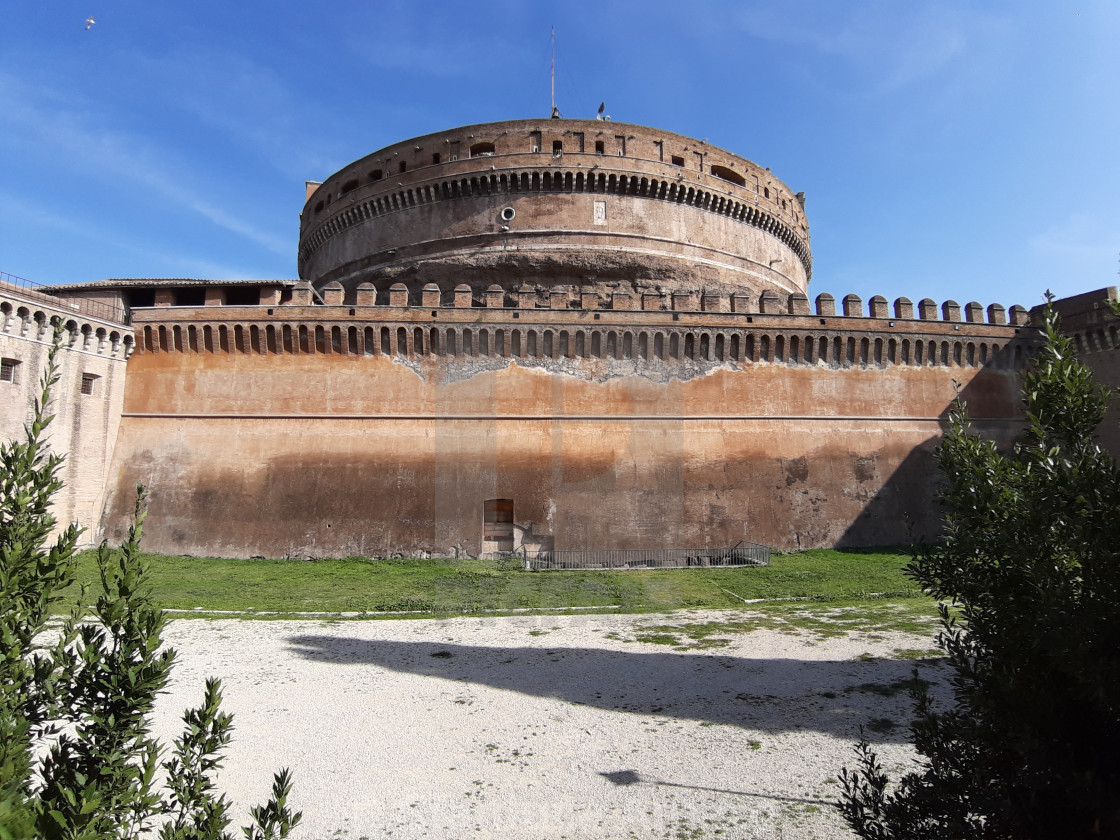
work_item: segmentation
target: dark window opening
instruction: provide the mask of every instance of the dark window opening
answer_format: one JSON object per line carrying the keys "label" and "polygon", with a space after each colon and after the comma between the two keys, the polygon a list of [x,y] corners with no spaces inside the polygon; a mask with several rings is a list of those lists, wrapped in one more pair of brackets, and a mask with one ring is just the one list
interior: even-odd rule
{"label": "dark window opening", "polygon": [[404,161],[400,161],[399,166],[399,173],[405,173],[407,169],[407,163]]}
{"label": "dark window opening", "polygon": [[20,363],[19,360],[8,358],[2,358],[0,361],[0,381],[15,383],[18,381],[17,376],[17,368]]}
{"label": "dark window opening", "polygon": [[441,163],[441,157],[440,153],[432,153],[432,165],[436,165]]}
{"label": "dark window opening", "polygon": [[595,150],[596,154],[605,154],[605,148],[604,141],[599,140],[595,142]]}
{"label": "dark window opening", "polygon": [[562,141],[558,140],[554,140],[552,146],[552,153],[554,157],[561,157],[563,153],[563,146]]}
{"label": "dark window opening", "polygon": [[383,170],[379,168],[374,170],[370,172],[369,177],[371,181],[375,181],[379,180],[383,178]]}
{"label": "dark window opening", "polygon": [[746,182],[744,177],[740,175],[730,168],[720,165],[713,164],[711,167],[711,173],[715,176],[739,186],[745,186]]}
{"label": "dark window opening", "polygon": [[155,305],[155,289],[136,289],[129,291],[126,295],[126,300],[129,308],[147,307],[151,307]]}
{"label": "dark window opening", "polygon": [[321,200],[315,205],[314,212],[316,214],[320,213],[323,209],[325,203]]}
{"label": "dark window opening", "polygon": [[232,287],[226,289],[226,306],[256,306],[260,304],[260,291],[259,287]]}
{"label": "dark window opening", "polygon": [[495,147],[493,143],[489,142],[479,142],[470,146],[469,152],[471,157],[486,156],[492,156],[495,152]]}
{"label": "dark window opening", "polygon": [[205,289],[202,287],[192,287],[173,290],[174,306],[203,306],[205,303]]}
{"label": "dark window opening", "polygon": [[764,187],[764,195],[765,199],[770,197],[770,193],[768,187]]}
{"label": "dark window opening", "polygon": [[96,374],[83,373],[82,376],[80,388],[80,393],[84,395],[93,395],[95,392],[95,381],[99,378]]}
{"label": "dark window opening", "polygon": [[498,544],[495,550],[504,551],[512,551],[514,547],[514,510],[513,499],[492,499],[484,502],[484,541]]}
{"label": "dark window opening", "polygon": [[345,194],[356,189],[359,185],[359,179],[352,179],[343,184],[340,191],[340,194]]}
{"label": "dark window opening", "polygon": [[685,163],[683,156],[671,155],[671,161],[672,165],[683,167]]}

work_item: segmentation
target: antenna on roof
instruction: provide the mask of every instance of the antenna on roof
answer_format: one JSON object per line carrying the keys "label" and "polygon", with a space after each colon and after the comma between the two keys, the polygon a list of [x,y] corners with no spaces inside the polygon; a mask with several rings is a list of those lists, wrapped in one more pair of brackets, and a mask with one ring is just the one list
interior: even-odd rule
{"label": "antenna on roof", "polygon": [[555,102],[555,29],[553,25],[551,32],[551,92],[550,96],[551,102],[551,108],[550,112],[551,118],[555,119],[560,118],[560,114]]}

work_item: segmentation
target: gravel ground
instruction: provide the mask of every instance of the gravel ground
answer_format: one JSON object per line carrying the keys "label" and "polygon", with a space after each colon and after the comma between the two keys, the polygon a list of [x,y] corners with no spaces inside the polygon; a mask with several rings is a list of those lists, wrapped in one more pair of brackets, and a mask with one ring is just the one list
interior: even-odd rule
{"label": "gravel ground", "polygon": [[[225,710],[234,714],[235,734],[219,782],[233,801],[236,823],[267,795],[273,771],[288,765],[295,772],[291,802],[305,814],[296,838],[641,838],[851,838],[832,806],[839,768],[854,761],[853,745],[863,724],[888,769],[905,767],[914,756],[905,741],[912,702],[899,682],[910,678],[914,663],[891,657],[897,649],[929,649],[930,638],[890,632],[830,638],[765,630],[722,634],[727,646],[684,649],[634,638],[651,625],[740,620],[745,614],[692,612],[662,616],[581,615],[393,621],[263,621],[182,619],[171,621],[164,638],[179,651],[170,692],[160,700],[155,731],[170,742],[183,709],[200,701],[206,676],[222,678]],[[928,680],[943,677],[940,665],[919,665]]]}

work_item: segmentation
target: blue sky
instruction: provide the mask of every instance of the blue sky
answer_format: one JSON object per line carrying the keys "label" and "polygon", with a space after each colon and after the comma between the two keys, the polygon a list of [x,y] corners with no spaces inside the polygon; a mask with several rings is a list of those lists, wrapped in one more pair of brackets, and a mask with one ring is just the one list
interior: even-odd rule
{"label": "blue sky", "polygon": [[566,116],[592,117],[602,99],[614,120],[654,126],[703,139],[767,166],[794,190],[805,190],[815,264],[809,295],[846,293],[1034,305],[1047,287],[1062,296],[1116,284],[1120,242],[1120,2],[1082,2],[843,2],[832,0],[777,2],[332,2],[199,1],[174,5],[156,0],[5,0],[0,12],[0,270],[42,283],[86,282],[112,277],[293,278],[304,180],[320,180],[352,160],[398,140],[463,124],[548,114],[550,27],[556,26],[557,103]]}

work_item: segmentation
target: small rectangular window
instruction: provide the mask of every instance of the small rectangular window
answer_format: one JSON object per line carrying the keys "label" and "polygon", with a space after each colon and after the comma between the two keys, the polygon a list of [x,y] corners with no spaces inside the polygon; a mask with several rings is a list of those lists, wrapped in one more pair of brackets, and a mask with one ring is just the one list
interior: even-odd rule
{"label": "small rectangular window", "polygon": [[683,167],[685,162],[683,157],[675,155],[671,155],[671,161],[672,165]]}
{"label": "small rectangular window", "polygon": [[407,163],[404,161],[400,161],[399,166],[399,173],[405,173],[407,169]]}
{"label": "small rectangular window", "polygon": [[552,153],[554,157],[561,157],[563,153],[563,146],[562,141],[558,140],[554,140],[552,146]]}
{"label": "small rectangular window", "polygon": [[605,154],[605,148],[604,141],[599,140],[595,142],[595,152],[598,154]]}
{"label": "small rectangular window", "polygon": [[383,170],[379,168],[373,170],[370,174],[370,180],[373,181],[381,180],[383,176]]}
{"label": "small rectangular window", "polygon": [[433,153],[432,158],[432,164],[435,165],[441,163],[441,157],[440,153]]}
{"label": "small rectangular window", "polygon": [[20,363],[19,360],[8,358],[2,358],[0,361],[0,382],[9,382],[14,383],[18,382],[17,369]]}
{"label": "small rectangular window", "polygon": [[95,392],[95,382],[99,377],[94,374],[83,373],[80,388],[80,393],[84,395],[93,395]]}

